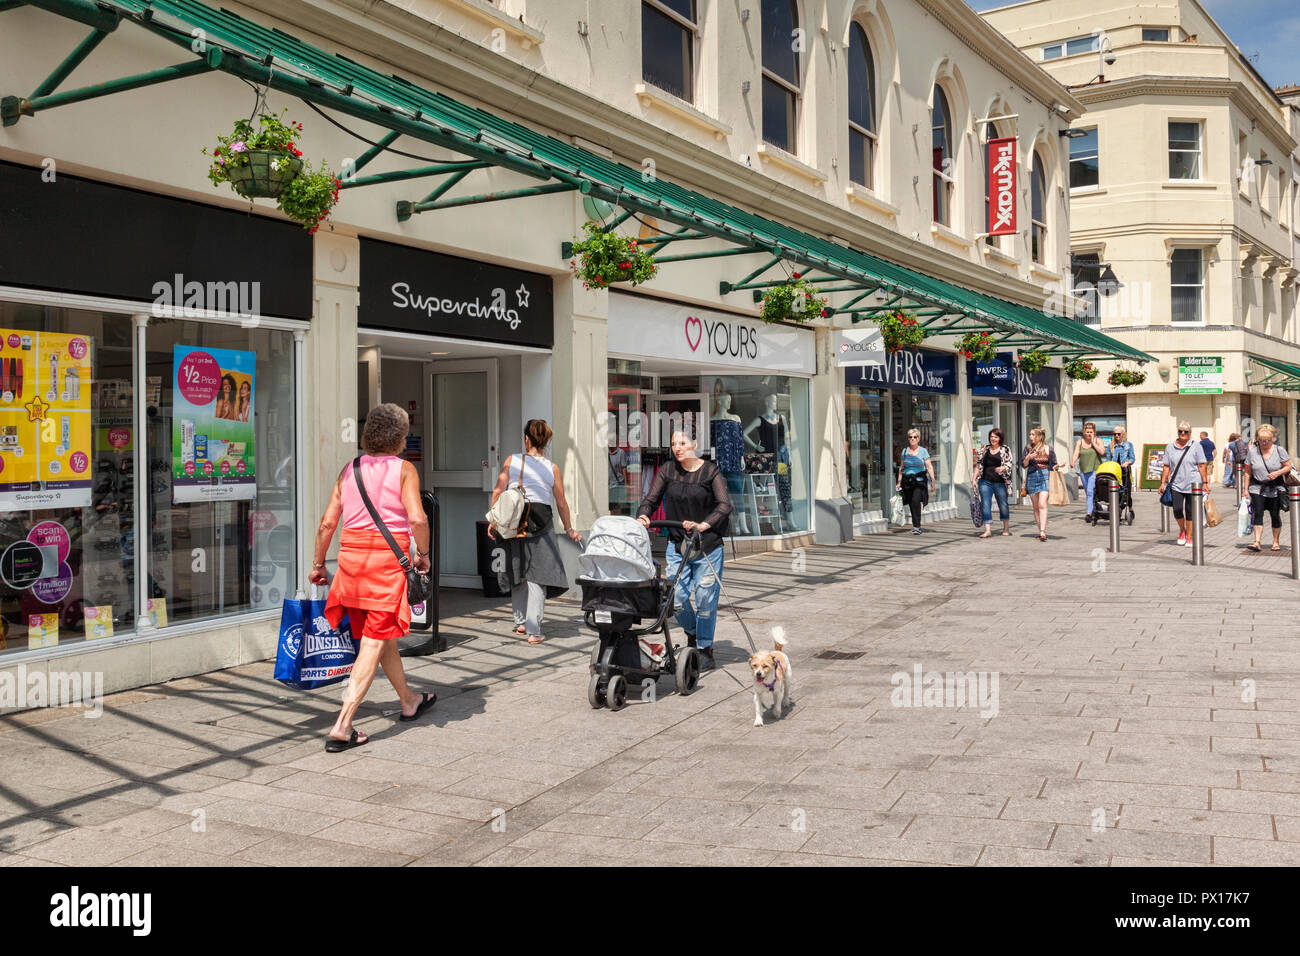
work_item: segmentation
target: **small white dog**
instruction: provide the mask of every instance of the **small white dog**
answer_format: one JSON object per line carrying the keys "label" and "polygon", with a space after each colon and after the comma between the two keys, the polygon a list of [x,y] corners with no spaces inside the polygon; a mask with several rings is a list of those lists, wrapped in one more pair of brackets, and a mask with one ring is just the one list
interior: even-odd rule
{"label": "small white dog", "polygon": [[763,726],[763,708],[770,709],[778,719],[783,717],[787,706],[794,704],[792,677],[790,660],[783,650],[787,643],[780,628],[773,628],[774,649],[769,652],[752,655],[748,660],[754,676],[755,726]]}

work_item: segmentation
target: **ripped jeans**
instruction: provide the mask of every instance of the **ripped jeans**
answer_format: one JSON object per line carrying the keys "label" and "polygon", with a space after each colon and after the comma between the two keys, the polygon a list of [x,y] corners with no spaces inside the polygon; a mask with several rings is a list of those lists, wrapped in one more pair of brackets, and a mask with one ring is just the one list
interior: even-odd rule
{"label": "ripped jeans", "polygon": [[[678,607],[676,619],[680,627],[688,633],[695,635],[697,646],[701,648],[711,648],[713,644],[725,548],[720,545],[708,554],[697,554],[684,564],[676,588],[673,601]],[[666,553],[667,564],[666,575],[671,579],[682,564],[681,556],[676,544],[670,541]]]}

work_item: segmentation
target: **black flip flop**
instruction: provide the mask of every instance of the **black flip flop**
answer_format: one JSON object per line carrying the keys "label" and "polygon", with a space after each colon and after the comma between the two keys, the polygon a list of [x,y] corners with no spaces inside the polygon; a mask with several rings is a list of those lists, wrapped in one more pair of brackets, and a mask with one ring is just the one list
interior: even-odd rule
{"label": "black flip flop", "polygon": [[337,753],[355,747],[362,746],[369,742],[369,735],[362,741],[358,741],[358,732],[354,729],[351,734],[349,740],[345,741],[330,737],[327,740],[325,751],[332,753]]}
{"label": "black flip flop", "polygon": [[414,721],[420,717],[423,712],[433,705],[436,701],[437,697],[436,693],[425,693],[421,702],[417,707],[416,711],[411,716],[400,715],[400,720],[406,722]]}
{"label": "black flip flop", "polygon": [[1260,546],[1253,544],[1247,546],[1247,550],[1257,553],[1259,553],[1261,550]]}

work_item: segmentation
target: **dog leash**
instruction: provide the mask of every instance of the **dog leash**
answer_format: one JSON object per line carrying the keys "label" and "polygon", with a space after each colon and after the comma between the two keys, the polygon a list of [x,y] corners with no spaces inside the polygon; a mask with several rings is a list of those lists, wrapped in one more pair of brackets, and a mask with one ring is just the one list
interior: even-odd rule
{"label": "dog leash", "polygon": [[710,571],[710,576],[718,584],[720,597],[726,597],[728,608],[732,610],[741,626],[753,654],[758,654],[756,645],[748,629],[731,599],[725,590],[721,578],[717,573],[707,555],[702,555]]}

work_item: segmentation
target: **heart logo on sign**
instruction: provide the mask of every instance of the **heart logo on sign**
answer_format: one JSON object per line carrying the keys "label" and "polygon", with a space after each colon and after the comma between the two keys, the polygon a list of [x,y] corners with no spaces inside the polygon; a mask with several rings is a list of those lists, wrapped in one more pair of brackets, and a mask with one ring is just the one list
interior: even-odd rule
{"label": "heart logo on sign", "polygon": [[[702,337],[703,330],[701,320],[693,316],[688,316],[685,322],[685,333],[687,341],[693,352],[697,349]],[[692,340],[692,327],[694,330],[694,340]]]}

